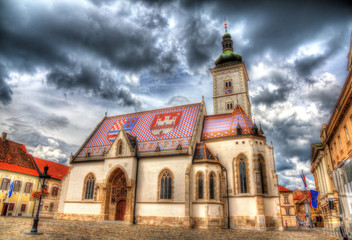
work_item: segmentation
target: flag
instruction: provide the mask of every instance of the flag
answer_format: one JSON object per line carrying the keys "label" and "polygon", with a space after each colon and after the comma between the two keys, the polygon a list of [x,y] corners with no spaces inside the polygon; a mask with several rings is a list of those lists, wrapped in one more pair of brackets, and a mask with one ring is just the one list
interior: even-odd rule
{"label": "flag", "polygon": [[303,182],[305,187],[307,187],[306,179],[304,174],[302,172],[302,175],[300,176]]}
{"label": "flag", "polygon": [[12,181],[12,183],[10,185],[8,194],[8,198],[10,198],[11,197],[14,185],[14,182],[16,181]]}
{"label": "flag", "polygon": [[317,200],[319,193],[319,192],[314,190],[310,190],[311,194],[311,200],[312,206],[313,208],[317,208],[318,207],[317,204]]}

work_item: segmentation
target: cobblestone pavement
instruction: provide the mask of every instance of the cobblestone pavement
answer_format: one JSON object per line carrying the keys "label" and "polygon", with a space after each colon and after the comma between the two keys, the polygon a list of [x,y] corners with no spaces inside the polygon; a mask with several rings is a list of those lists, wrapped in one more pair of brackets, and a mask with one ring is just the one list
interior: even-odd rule
{"label": "cobblestone pavement", "polygon": [[218,230],[203,230],[163,227],[136,225],[125,225],[114,222],[88,222],[68,221],[48,219],[41,219],[39,222],[38,231],[45,234],[34,236],[24,235],[24,232],[29,232],[32,226],[33,218],[13,217],[0,217],[0,239],[75,239],[83,240],[92,239],[200,239],[202,240],[213,239],[282,239],[289,240],[293,239],[308,240],[313,240],[317,239],[321,240],[328,239],[332,239],[322,233],[305,229],[291,229],[288,231],[262,231],[226,229]]}

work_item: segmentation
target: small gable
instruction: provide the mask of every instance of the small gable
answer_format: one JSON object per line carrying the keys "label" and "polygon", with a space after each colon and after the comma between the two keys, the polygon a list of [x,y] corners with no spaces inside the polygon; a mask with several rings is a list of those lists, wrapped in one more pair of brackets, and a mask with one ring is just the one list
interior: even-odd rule
{"label": "small gable", "polygon": [[196,163],[204,162],[211,163],[220,163],[216,157],[206,145],[206,144],[202,142],[203,143],[197,143],[195,153],[194,151],[193,162]]}
{"label": "small gable", "polygon": [[112,144],[107,152],[106,156],[109,157],[118,157],[135,156],[136,154],[136,142],[135,137],[128,133],[122,128],[117,135]]}

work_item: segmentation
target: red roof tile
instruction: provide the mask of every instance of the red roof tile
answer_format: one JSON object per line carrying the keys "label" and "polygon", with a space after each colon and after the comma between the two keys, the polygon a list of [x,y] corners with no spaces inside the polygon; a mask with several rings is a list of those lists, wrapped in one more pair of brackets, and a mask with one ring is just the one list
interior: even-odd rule
{"label": "red roof tile", "polygon": [[0,169],[22,173],[38,176],[37,170],[34,163],[31,155],[27,152],[26,147],[22,144],[14,142],[10,140],[5,139],[5,140],[0,139]]}
{"label": "red roof tile", "polygon": [[30,175],[35,176],[39,176],[38,171],[36,170],[23,167],[11,164],[0,162],[0,169],[14,172],[27,174]]}
{"label": "red roof tile", "polygon": [[52,179],[53,178],[61,180],[65,177],[69,170],[69,167],[61,164],[50,161],[45,160],[35,157],[34,158],[36,163],[42,173],[44,172],[44,168],[47,164],[48,168],[49,166],[48,173],[50,175]]}
{"label": "red roof tile", "polygon": [[291,192],[293,191],[280,185],[279,186],[279,192]]}

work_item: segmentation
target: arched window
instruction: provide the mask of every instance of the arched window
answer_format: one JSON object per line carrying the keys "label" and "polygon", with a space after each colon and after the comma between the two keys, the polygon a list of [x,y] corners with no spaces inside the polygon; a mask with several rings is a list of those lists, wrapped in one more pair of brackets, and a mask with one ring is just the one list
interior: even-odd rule
{"label": "arched window", "polygon": [[197,176],[197,199],[203,199],[203,173],[198,173]]}
{"label": "arched window", "polygon": [[122,154],[123,147],[122,140],[119,140],[118,143],[118,152],[117,150],[119,156],[120,155]]}
{"label": "arched window", "polygon": [[243,193],[247,193],[247,181],[246,166],[244,157],[240,157],[239,162],[239,168],[240,184],[240,192]]}
{"label": "arched window", "polygon": [[89,174],[86,178],[85,183],[85,192],[84,199],[93,199],[94,197],[95,178],[93,174]]}
{"label": "arched window", "polygon": [[268,189],[267,191],[267,180],[265,164],[264,158],[260,155],[259,154],[258,160],[259,164],[259,168],[261,179],[261,185],[262,193],[267,193]]}
{"label": "arched window", "polygon": [[172,199],[172,174],[169,170],[165,170],[161,173],[160,178],[160,199]]}
{"label": "arched window", "polygon": [[210,173],[209,178],[209,199],[215,199],[215,175],[214,173]]}

